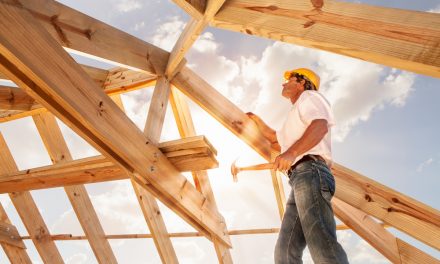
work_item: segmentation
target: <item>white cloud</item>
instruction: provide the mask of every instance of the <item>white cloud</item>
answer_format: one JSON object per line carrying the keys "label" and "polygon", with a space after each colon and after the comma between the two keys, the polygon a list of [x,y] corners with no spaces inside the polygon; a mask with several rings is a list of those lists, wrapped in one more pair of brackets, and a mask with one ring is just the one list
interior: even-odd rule
{"label": "white cloud", "polygon": [[88,258],[86,257],[88,256],[82,253],[77,253],[72,256],[66,259],[66,263],[69,264],[80,264],[87,263]]}
{"label": "white cloud", "polygon": [[433,158],[430,158],[426,160],[421,163],[417,168],[417,172],[421,172],[428,166],[433,162]]}
{"label": "white cloud", "polygon": [[440,13],[440,4],[435,7],[427,11],[428,12],[436,13]]}
{"label": "white cloud", "polygon": [[129,12],[134,10],[139,9],[142,7],[142,1],[136,0],[117,0],[119,1],[115,2],[115,7],[117,11],[124,12]]}
{"label": "white cloud", "polygon": [[181,21],[179,17],[176,16],[171,18],[170,17],[170,21],[166,22],[159,26],[152,38],[152,43],[157,46],[167,51],[171,51],[179,37],[185,26],[185,22]]}

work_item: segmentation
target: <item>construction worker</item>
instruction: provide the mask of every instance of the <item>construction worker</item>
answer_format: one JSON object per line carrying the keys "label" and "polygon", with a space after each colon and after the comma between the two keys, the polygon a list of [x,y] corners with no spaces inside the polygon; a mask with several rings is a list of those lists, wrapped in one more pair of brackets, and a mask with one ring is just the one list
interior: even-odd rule
{"label": "construction worker", "polygon": [[246,113],[250,118],[255,121],[261,132],[272,144],[275,149],[281,150],[280,154],[274,161],[273,169],[287,172],[292,189],[288,199],[275,250],[275,264],[302,263],[303,251],[307,244],[314,263],[348,263],[346,253],[337,241],[335,220],[331,204],[331,200],[335,191],[335,181],[330,169],[332,160],[331,151],[331,136],[330,129],[334,124],[334,119],[329,103],[319,91],[320,79],[318,75],[309,69],[301,68],[285,72],[282,95],[292,103],[292,108],[287,114],[286,120],[280,131],[275,131],[262,121],[260,117],[252,113]]}

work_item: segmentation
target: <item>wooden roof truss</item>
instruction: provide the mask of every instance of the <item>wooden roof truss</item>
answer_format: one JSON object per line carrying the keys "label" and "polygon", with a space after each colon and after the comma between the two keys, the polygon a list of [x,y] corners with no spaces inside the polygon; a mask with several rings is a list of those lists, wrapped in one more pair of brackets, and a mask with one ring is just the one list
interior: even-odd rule
{"label": "wooden roof truss", "polygon": [[[251,120],[236,106],[185,65],[185,54],[208,25],[324,50],[440,78],[440,15],[332,1],[281,0],[269,6],[266,0],[199,0],[195,1],[173,0],[192,17],[170,53],[52,0],[0,0],[0,78],[13,80],[21,89],[0,86],[0,123],[31,115],[54,165],[19,172],[5,141],[0,133],[0,193],[8,193],[30,236],[21,236],[0,205],[0,243],[11,263],[31,263],[22,240],[31,238],[44,263],[64,263],[54,241],[61,240],[87,239],[99,263],[118,263],[107,239],[152,237],[163,263],[179,263],[169,237],[204,236],[213,242],[219,263],[232,263],[230,235],[279,232],[276,228],[253,230],[227,230],[225,221],[218,210],[206,170],[216,166],[215,150],[205,138],[197,135],[187,103],[189,98],[268,161],[278,154],[265,139]],[[351,228],[393,263],[440,263],[434,258],[396,237],[384,227],[391,226],[436,249],[440,250],[440,212],[411,198],[336,163],[333,169],[338,187],[333,203],[335,215],[346,224],[337,229]],[[130,178],[151,234],[123,235],[106,235],[83,184]],[[50,234],[30,194],[31,190],[63,186],[86,236],[58,235]],[[142,133],[126,116],[119,94],[155,85],[145,128]],[[101,152],[102,156],[73,160],[56,120],[55,115]],[[168,233],[156,200],[157,198],[196,229],[197,233]],[[171,105],[182,140],[159,143],[168,100]],[[108,71],[78,64],[65,51],[87,54],[123,65]],[[285,198],[280,175],[271,172],[280,217],[284,214]],[[188,182],[180,171],[192,171],[195,186]]]}

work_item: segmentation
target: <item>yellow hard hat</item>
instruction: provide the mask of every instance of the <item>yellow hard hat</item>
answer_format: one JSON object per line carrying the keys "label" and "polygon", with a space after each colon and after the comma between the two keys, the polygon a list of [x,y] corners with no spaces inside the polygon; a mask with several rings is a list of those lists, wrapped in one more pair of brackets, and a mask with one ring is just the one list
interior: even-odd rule
{"label": "yellow hard hat", "polygon": [[284,78],[285,80],[289,80],[292,75],[292,74],[296,73],[304,76],[315,86],[316,90],[319,90],[320,82],[320,78],[316,73],[309,69],[305,68],[298,68],[300,69],[289,70],[291,71],[286,71],[284,74]]}

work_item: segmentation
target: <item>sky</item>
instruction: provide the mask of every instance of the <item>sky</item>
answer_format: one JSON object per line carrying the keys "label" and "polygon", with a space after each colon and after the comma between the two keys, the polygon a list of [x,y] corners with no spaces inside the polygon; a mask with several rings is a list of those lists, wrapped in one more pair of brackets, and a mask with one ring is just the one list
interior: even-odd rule
{"label": "sky", "polygon": [[[438,210],[440,198],[438,172],[440,168],[440,123],[437,118],[440,111],[440,79],[416,74],[326,52],[208,27],[187,54],[187,65],[245,112],[251,111],[259,115],[273,128],[279,128],[290,105],[280,95],[283,72],[288,69],[310,67],[320,74],[322,92],[332,104],[337,124],[332,130],[333,156],[335,161]],[[248,165],[265,161],[195,104],[189,102],[197,133],[206,136],[218,150],[219,168],[208,171],[219,209],[225,218],[229,230],[279,227],[280,221],[269,172],[242,172],[237,183],[233,183],[229,170],[231,163],[238,158],[238,165]],[[105,1],[63,0],[62,3],[165,49],[171,50],[189,18],[180,8],[170,1],[158,0],[143,1],[139,0]],[[149,233],[134,193],[128,180],[85,185],[104,229],[107,234]],[[0,124],[0,131],[4,136],[20,170],[47,165],[50,161],[31,117]],[[81,235],[83,231],[62,188],[46,189],[31,192],[51,233]],[[231,253],[235,263],[273,263],[273,252],[277,234],[231,236],[233,247]],[[109,240],[119,263],[161,263],[152,239],[132,239],[128,240]],[[206,238],[173,238],[172,242],[180,263],[216,263],[215,249]],[[352,231],[337,231],[338,239],[345,249],[351,263],[390,263]],[[139,128],[143,129],[153,89],[147,88],[122,95],[127,114]],[[67,264],[96,263],[92,250],[86,241],[55,242]],[[440,13],[439,0],[393,1],[364,0],[354,2],[398,8]],[[100,154],[59,121],[68,145],[75,159]],[[169,232],[194,231],[191,227],[160,203],[161,211]],[[0,201],[22,236],[28,234],[6,194],[0,196]],[[161,141],[180,138],[171,111],[168,109]],[[395,230],[389,229],[398,237],[440,259],[440,252],[425,245]],[[72,55],[78,62],[107,69],[115,66]],[[33,263],[42,263],[31,241],[25,241]],[[9,263],[4,253],[0,249],[0,264]],[[303,263],[313,263],[307,251]],[[285,193],[289,194],[289,187],[284,178]]]}

